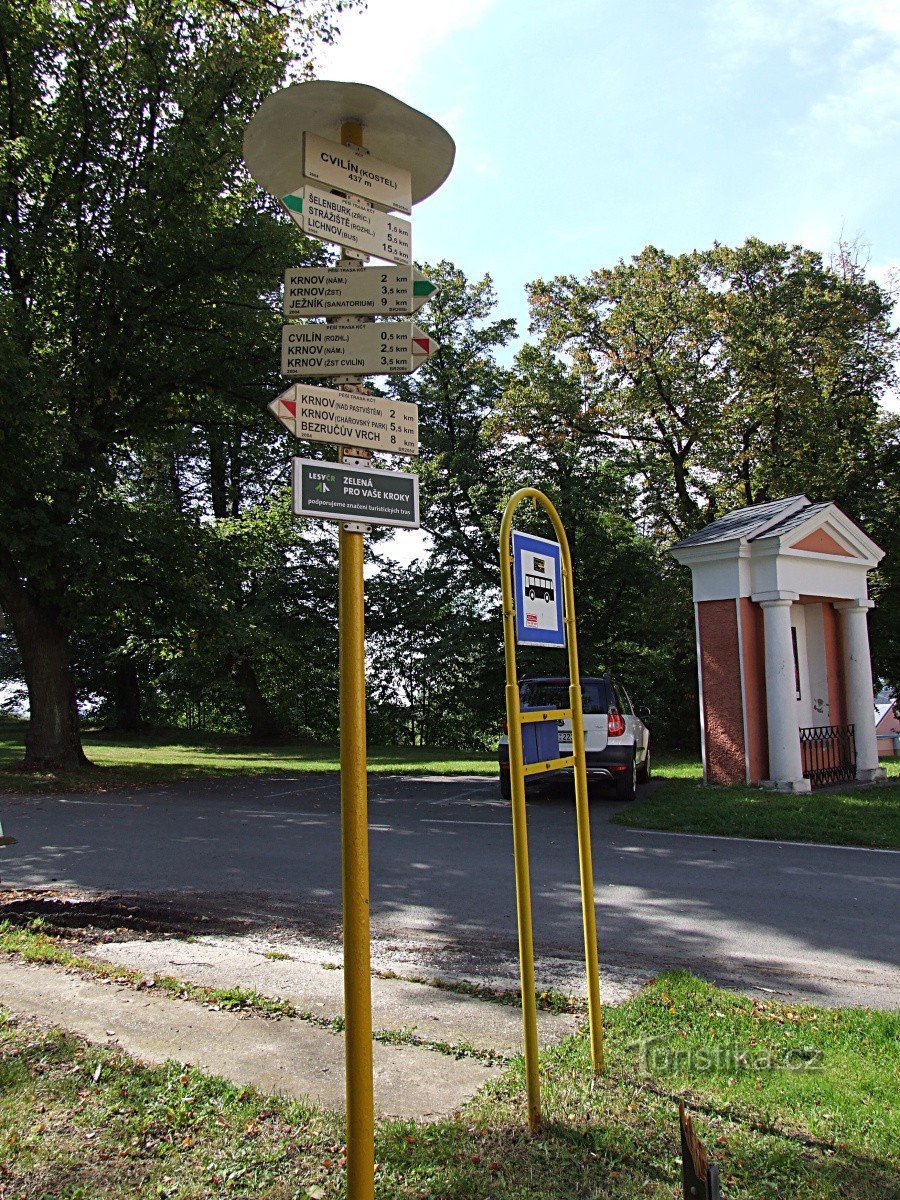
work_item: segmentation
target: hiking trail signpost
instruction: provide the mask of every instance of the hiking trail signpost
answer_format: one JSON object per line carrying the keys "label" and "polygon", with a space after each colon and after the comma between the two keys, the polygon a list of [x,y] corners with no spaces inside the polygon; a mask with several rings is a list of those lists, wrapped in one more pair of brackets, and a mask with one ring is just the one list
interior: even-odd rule
{"label": "hiking trail signpost", "polygon": [[305,233],[318,238],[337,242],[339,238],[344,246],[366,255],[372,254],[395,263],[411,264],[411,226],[408,221],[394,217],[353,196],[340,196],[316,186],[307,185],[281,197],[282,202],[295,222]]}
{"label": "hiking trail signpost", "polygon": [[[418,528],[418,479],[414,474],[371,469],[371,450],[413,456],[418,452],[417,406],[370,397],[359,381],[367,374],[406,374],[418,369],[439,347],[410,321],[373,323],[376,316],[412,315],[437,289],[412,267],[411,223],[398,215],[433,193],[448,177],[456,153],[452,138],[437,122],[379,89],[356,83],[314,81],[296,84],[269,96],[244,130],[244,159],[253,178],[280,202],[304,233],[335,243],[343,252],[337,268],[292,268],[285,275],[284,313],[288,317],[325,317],[327,323],[286,324],[282,337],[282,372],[289,377],[331,377],[332,388],[294,384],[268,407],[296,437],[338,445],[341,461],[294,459],[294,513],[339,522],[339,602],[342,878],[344,953],[348,1200],[374,1200],[374,1128],[366,752],[363,536],[372,524]],[[396,265],[364,268],[368,254]]]}

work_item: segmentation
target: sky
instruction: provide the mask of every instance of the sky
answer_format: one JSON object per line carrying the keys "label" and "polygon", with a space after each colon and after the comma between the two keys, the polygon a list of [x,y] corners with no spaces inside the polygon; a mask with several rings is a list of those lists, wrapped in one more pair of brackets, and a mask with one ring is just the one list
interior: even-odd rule
{"label": "sky", "polygon": [[631,257],[649,243],[673,253],[751,237],[802,244],[829,255],[841,238],[860,242],[871,276],[886,284],[900,268],[900,0],[559,0],[370,0],[365,11],[342,14],[339,44],[319,54],[318,77],[365,82],[381,87],[441,122],[457,141],[456,166],[441,190],[413,210],[413,252],[418,261],[452,260],[473,279],[490,272],[499,296],[498,316],[515,316],[527,331],[526,283],[537,278],[587,271]]}
{"label": "sky", "polygon": [[[570,272],[579,276],[639,253],[648,243],[673,253],[743,242],[748,236],[802,245],[829,256],[841,240],[857,243],[869,275],[884,285],[900,284],[900,0],[571,0],[370,0],[365,10],[342,15],[340,40],[320,54],[317,77],[370,83],[395,95],[442,123],[458,145],[454,170],[439,191],[413,209],[413,254],[418,261],[451,260],[473,280],[490,273],[498,296],[497,316],[515,316],[522,336],[528,332],[527,283]],[[424,534],[392,538],[391,556],[406,561],[423,552]]]}

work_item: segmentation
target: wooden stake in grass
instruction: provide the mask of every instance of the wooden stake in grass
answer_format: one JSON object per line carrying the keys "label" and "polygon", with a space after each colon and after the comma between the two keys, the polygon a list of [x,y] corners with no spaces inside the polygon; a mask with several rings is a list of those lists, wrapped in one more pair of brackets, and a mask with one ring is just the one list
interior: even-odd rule
{"label": "wooden stake in grass", "polygon": [[681,1138],[682,1160],[683,1196],[688,1200],[720,1200],[718,1168],[715,1164],[709,1162],[707,1150],[694,1130],[690,1116],[686,1112],[684,1102],[679,1100],[679,1115]]}

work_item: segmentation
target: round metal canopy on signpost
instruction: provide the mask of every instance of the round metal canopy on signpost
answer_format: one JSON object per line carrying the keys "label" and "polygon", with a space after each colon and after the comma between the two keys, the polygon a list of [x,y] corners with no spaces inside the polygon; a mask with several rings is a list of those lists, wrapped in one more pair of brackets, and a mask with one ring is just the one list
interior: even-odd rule
{"label": "round metal canopy on signpost", "polygon": [[244,133],[243,155],[252,177],[269,193],[279,199],[299,188],[304,183],[302,138],[305,131],[340,143],[343,126],[354,122],[362,128],[365,147],[373,156],[411,171],[413,204],[425,199],[440,187],[451,171],[455,156],[455,143],[447,131],[433,119],[378,88],[365,84],[320,80],[295,84],[268,97],[252,118]]}

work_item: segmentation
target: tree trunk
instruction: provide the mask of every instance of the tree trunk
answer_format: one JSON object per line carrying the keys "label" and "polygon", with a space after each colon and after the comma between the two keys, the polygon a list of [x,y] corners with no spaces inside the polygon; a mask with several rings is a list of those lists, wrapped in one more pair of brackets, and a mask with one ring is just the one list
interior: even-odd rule
{"label": "tree trunk", "polygon": [[233,440],[230,447],[230,459],[229,463],[230,479],[230,499],[231,515],[235,520],[240,516],[242,495],[241,476],[241,455],[242,437],[240,427],[236,427]]}
{"label": "tree trunk", "polygon": [[130,732],[138,730],[143,724],[141,717],[141,689],[137,670],[132,659],[126,654],[121,654],[117,659],[113,684],[113,703],[115,715],[115,727],[120,730]]}
{"label": "tree trunk", "polygon": [[30,770],[70,769],[90,765],[81,747],[75,690],[69,664],[67,637],[55,614],[36,604],[23,584],[11,556],[3,553],[0,565],[0,600],[9,619],[19,649],[29,696],[30,719],[25,741],[24,768]]}
{"label": "tree trunk", "polygon": [[237,659],[232,668],[232,675],[236,684],[250,725],[251,735],[257,741],[271,740],[280,733],[277,721],[262,691],[255,671],[251,662],[247,658]]}
{"label": "tree trunk", "polygon": [[220,520],[228,517],[228,489],[226,459],[224,442],[215,430],[207,431],[207,442],[209,455],[210,475],[210,495],[214,516]]}

